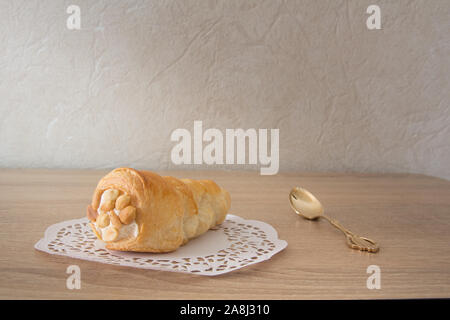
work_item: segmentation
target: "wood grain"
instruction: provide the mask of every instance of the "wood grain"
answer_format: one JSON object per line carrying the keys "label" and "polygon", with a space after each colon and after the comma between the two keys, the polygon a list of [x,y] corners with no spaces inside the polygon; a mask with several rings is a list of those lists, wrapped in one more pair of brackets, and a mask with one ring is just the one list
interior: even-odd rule
{"label": "wood grain", "polygon": [[[0,238],[1,244],[0,267],[0,299],[92,299],[284,299],[417,298],[450,297],[450,181],[419,175],[377,175],[284,173],[274,176],[260,176],[257,172],[197,171],[159,172],[179,177],[204,178],[213,179],[232,193],[232,213],[245,218],[265,221],[275,227],[281,239],[287,240],[288,247],[268,261],[254,265],[220,276],[208,277],[114,266],[50,255],[35,250],[33,246],[42,236],[47,226],[54,223],[83,216],[97,182],[107,171],[62,170],[0,169]],[[325,221],[306,221],[293,214],[288,203],[288,191],[295,185],[305,187],[318,196],[326,208],[326,212],[351,230],[379,241],[382,250],[376,254],[357,252],[346,247],[343,235]],[[66,268],[73,264],[81,266],[82,290],[66,290]],[[366,286],[368,275],[365,271],[369,265],[378,265],[381,269],[381,290],[369,290]]]}

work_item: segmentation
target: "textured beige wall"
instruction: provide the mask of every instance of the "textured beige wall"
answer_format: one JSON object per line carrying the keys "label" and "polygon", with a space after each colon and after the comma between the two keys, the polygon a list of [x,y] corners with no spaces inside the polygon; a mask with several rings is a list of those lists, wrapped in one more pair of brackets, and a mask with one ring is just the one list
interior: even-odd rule
{"label": "textured beige wall", "polygon": [[[175,143],[170,141],[170,133],[177,128],[193,129],[193,120],[203,120],[204,128],[280,128],[280,169],[375,172],[415,172],[450,178],[450,0],[338,1],[334,0],[284,1],[269,0],[215,1],[107,1],[33,1],[1,0],[0,5],[0,167],[57,167],[106,168],[125,165],[153,169],[175,168],[170,159],[170,152]],[[381,6],[382,30],[368,30],[366,9],[371,3]],[[81,30],[68,30],[66,9],[71,3],[81,7]]]}

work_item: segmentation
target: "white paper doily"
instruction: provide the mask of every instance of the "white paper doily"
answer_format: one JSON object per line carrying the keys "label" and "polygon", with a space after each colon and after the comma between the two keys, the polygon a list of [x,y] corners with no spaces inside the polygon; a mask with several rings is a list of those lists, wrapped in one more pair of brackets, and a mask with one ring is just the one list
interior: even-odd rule
{"label": "white paper doily", "polygon": [[199,274],[212,276],[222,274],[269,259],[287,246],[287,242],[279,239],[276,230],[270,225],[263,222],[252,220],[246,220],[240,217],[228,214],[226,220],[215,229],[209,231],[171,253],[141,253],[114,251],[106,249],[103,242],[97,239],[89,226],[89,220],[85,218],[66,221],[52,225],[46,229],[44,238],[38,241],[35,245],[36,249],[47,253],[109,264],[139,268]]}

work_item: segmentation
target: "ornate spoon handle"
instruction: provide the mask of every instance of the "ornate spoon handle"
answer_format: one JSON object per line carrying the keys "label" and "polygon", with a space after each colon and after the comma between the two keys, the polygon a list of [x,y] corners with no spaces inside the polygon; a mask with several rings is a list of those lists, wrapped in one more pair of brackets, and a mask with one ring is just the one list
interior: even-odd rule
{"label": "ornate spoon handle", "polygon": [[324,218],[334,226],[345,234],[347,244],[350,248],[368,252],[375,253],[379,251],[379,247],[376,242],[368,238],[362,237],[353,233],[347,229],[343,227],[340,223],[333,219],[332,219],[325,215],[320,216]]}

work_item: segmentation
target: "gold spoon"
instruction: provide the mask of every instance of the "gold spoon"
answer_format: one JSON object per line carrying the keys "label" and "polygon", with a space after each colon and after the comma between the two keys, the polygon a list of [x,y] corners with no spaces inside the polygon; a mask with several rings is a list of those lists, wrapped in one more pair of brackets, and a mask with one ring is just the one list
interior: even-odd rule
{"label": "gold spoon", "polygon": [[334,226],[345,234],[348,246],[353,249],[375,253],[379,251],[379,246],[373,240],[354,234],[345,228],[336,221],[325,215],[323,206],[315,196],[305,189],[296,187],[291,190],[289,197],[291,207],[297,214],[306,219],[311,220],[315,220],[319,218],[324,218]]}

